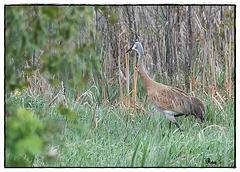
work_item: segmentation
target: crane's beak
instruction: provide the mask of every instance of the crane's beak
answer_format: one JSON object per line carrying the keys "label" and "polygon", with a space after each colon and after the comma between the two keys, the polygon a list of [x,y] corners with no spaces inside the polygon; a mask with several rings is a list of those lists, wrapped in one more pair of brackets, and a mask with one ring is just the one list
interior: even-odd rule
{"label": "crane's beak", "polygon": [[132,50],[133,46],[131,48],[127,50],[125,54]]}

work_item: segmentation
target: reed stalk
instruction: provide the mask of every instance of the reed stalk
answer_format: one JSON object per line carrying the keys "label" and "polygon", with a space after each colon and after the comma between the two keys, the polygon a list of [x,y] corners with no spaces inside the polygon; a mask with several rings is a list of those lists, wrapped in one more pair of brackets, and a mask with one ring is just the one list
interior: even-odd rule
{"label": "reed stalk", "polygon": [[120,107],[121,108],[122,120],[124,120],[124,111],[122,102],[123,100],[123,91],[121,79],[120,74],[121,71],[120,66],[121,65],[120,62],[120,56],[118,56],[118,62],[119,76],[119,80],[120,94],[120,98],[121,102]]}

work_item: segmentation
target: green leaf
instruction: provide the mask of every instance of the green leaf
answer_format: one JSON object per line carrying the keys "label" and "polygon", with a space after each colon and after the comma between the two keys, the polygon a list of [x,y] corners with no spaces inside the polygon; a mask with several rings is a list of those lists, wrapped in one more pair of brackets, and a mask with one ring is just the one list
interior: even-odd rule
{"label": "green leaf", "polygon": [[34,156],[35,155],[41,152],[42,147],[43,143],[43,142],[42,138],[41,138],[36,135],[31,135],[26,137],[25,137],[19,140],[15,145],[15,147],[16,155],[19,156],[23,155],[24,153],[28,153]]}
{"label": "green leaf", "polygon": [[74,120],[76,117],[76,113],[71,111],[70,111],[66,114],[67,116],[70,120]]}
{"label": "green leaf", "polygon": [[16,111],[17,117],[20,119],[28,119],[26,120],[33,121],[34,120],[33,117],[32,113],[24,108],[18,108]]}
{"label": "green leaf", "polygon": [[109,19],[109,23],[113,25],[114,23],[115,25],[115,23],[118,19],[118,15],[119,14],[115,13],[114,14],[113,13]]}
{"label": "green leaf", "polygon": [[73,112],[66,107],[61,103],[60,102],[57,109],[60,114],[66,116],[68,119],[73,120],[76,118],[76,114],[77,113]]}
{"label": "green leaf", "polygon": [[222,39],[224,37],[224,33],[222,32],[220,32],[219,35]]}
{"label": "green leaf", "polygon": [[56,79],[49,78],[48,80],[52,87],[56,87],[59,82],[59,81],[60,80]]}
{"label": "green leaf", "polygon": [[52,18],[57,15],[59,11],[59,7],[57,6],[48,6],[44,7],[40,7],[41,11],[42,9],[43,14],[47,15],[48,17]]}
{"label": "green leaf", "polygon": [[224,24],[220,23],[222,24],[219,24],[219,27],[222,28],[224,27]]}

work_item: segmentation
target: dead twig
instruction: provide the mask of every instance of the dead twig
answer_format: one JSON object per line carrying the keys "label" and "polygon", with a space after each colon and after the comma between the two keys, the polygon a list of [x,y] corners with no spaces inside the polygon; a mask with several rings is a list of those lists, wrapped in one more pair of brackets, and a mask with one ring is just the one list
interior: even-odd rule
{"label": "dead twig", "polygon": [[48,105],[49,106],[51,106],[53,102],[57,99],[62,88],[60,87],[56,95],[50,102]]}
{"label": "dead twig", "polygon": [[113,110],[123,102],[134,90],[131,91],[131,92],[127,94],[123,99],[122,97],[122,100],[117,103],[113,108],[114,109],[111,109],[112,110],[110,111],[106,114],[110,114],[108,113],[112,112],[112,111]]}

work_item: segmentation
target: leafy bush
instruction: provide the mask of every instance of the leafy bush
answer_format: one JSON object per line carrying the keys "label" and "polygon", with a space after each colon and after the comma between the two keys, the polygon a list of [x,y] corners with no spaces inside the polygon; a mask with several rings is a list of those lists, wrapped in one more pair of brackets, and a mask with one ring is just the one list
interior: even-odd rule
{"label": "leafy bush", "polygon": [[41,123],[38,119],[34,118],[34,117],[33,113],[28,110],[27,109],[18,107],[20,108],[16,108],[14,112],[10,116],[6,118],[6,151],[8,154],[8,158],[6,162],[6,166],[30,166],[35,155],[40,154],[42,151],[45,140],[45,125]]}
{"label": "leafy bush", "polygon": [[[35,71],[39,71],[54,88],[62,81],[75,88],[81,89],[87,81],[92,71],[99,71],[98,59],[93,46],[95,46],[93,36],[94,29],[92,18],[94,8],[83,7],[59,6],[5,6],[5,85],[5,98],[9,99],[14,93],[16,98],[19,97],[24,88],[28,88],[29,86],[36,87],[36,85],[32,84],[30,79]],[[36,117],[33,111],[28,110],[20,105],[15,104],[8,99],[6,102],[5,126],[6,134],[6,150],[5,154],[6,162],[5,166],[33,166],[32,162],[35,156],[42,154],[43,149],[46,144],[45,134],[50,131],[44,129],[48,126],[40,122]],[[62,114],[70,118],[75,118],[76,114],[72,112],[66,107],[60,104],[57,110]],[[88,31],[84,39],[79,31],[80,27],[85,27]]]}

